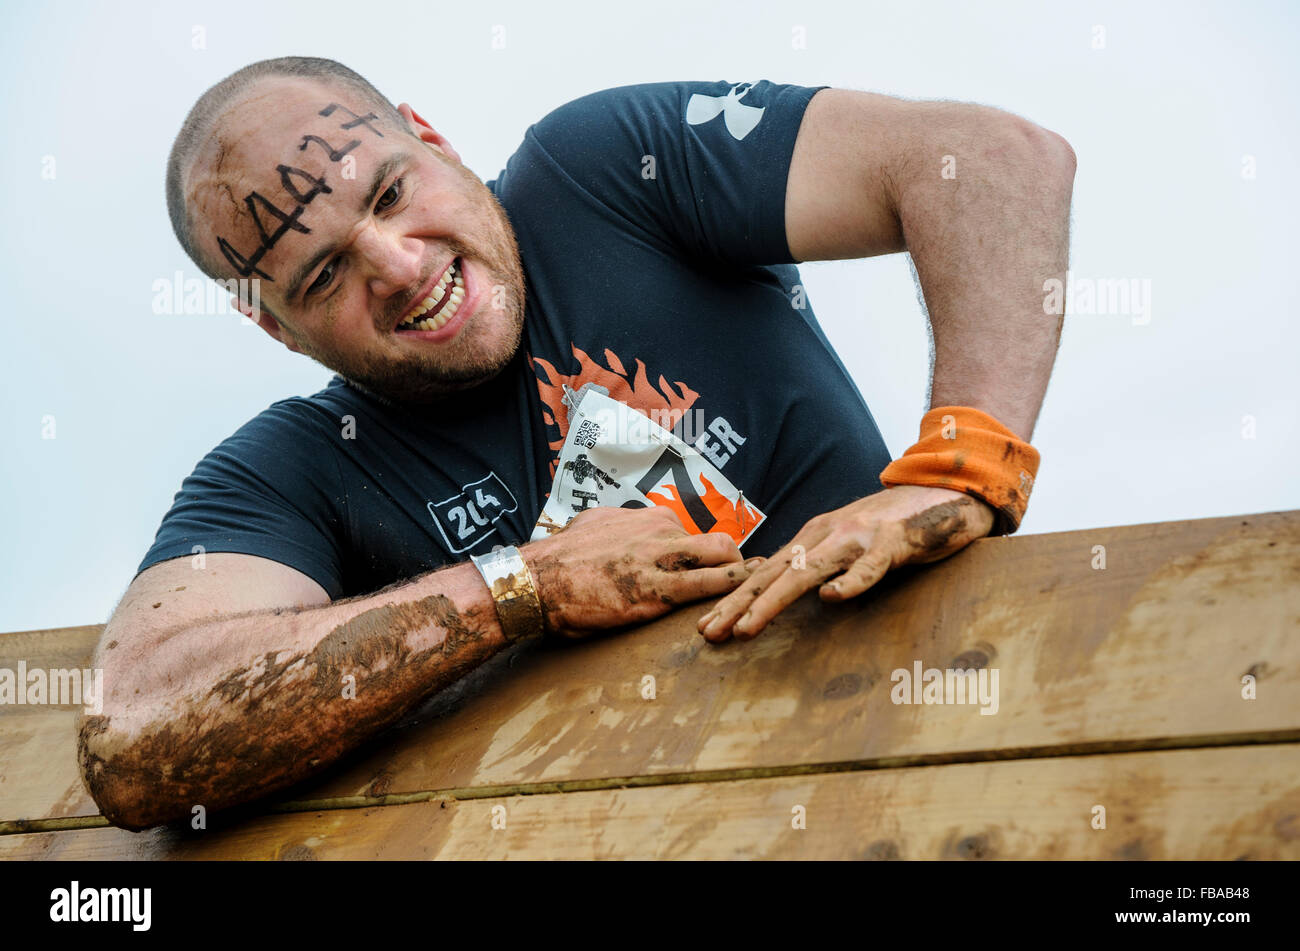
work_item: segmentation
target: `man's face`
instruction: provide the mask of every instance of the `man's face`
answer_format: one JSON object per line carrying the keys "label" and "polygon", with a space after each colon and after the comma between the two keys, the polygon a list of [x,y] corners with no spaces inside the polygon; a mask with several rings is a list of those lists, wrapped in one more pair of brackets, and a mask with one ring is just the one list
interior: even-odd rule
{"label": "man's face", "polygon": [[206,256],[234,276],[260,278],[261,297],[280,320],[262,315],[262,326],[285,343],[373,391],[396,401],[421,402],[481,383],[499,373],[518,349],[523,319],[523,276],[513,232],[496,198],[458,159],[439,135],[415,120],[400,129],[388,117],[367,118],[373,111],[356,93],[306,80],[265,81],[227,113],[187,180],[194,238]]}

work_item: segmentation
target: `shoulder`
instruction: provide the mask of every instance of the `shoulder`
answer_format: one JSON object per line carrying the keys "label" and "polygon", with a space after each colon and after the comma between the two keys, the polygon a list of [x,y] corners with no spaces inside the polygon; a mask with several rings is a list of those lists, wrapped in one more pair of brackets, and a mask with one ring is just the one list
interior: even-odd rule
{"label": "shoulder", "polygon": [[630,161],[638,179],[646,161],[689,168],[698,163],[724,160],[731,151],[738,159],[753,160],[776,154],[787,159],[808,103],[821,88],[774,83],[768,80],[735,83],[723,80],[666,82],[621,86],[593,92],[555,108],[527,129],[524,139],[499,178],[500,186],[542,168],[560,171],[582,184],[591,179],[614,176],[626,180]]}
{"label": "shoulder", "polygon": [[812,96],[822,88],[773,83],[767,80],[738,83],[720,80],[649,83],[609,88],[577,98],[549,112],[529,129],[527,135],[549,147],[563,141],[571,148],[596,148],[612,139],[634,139],[648,132],[685,131],[711,124],[715,117],[737,142],[747,138],[750,132],[800,118]]}
{"label": "shoulder", "polygon": [[220,463],[245,463],[269,466],[274,469],[297,468],[308,463],[318,465],[329,456],[322,457],[322,449],[338,438],[349,414],[359,412],[362,405],[360,395],[336,376],[325,388],[310,396],[294,396],[276,401],[239,427],[209,454],[208,461]]}
{"label": "shoulder", "polygon": [[594,92],[558,107],[531,126],[501,175],[490,186],[521,232],[541,240],[556,218],[563,216],[570,228],[608,228],[629,231],[673,249],[739,263],[790,261],[784,226],[784,198],[791,156],[806,107],[820,88],[777,84],[766,80],[736,83],[723,80],[656,83],[616,87]]}
{"label": "shoulder", "polygon": [[614,87],[587,94],[553,109],[530,127],[525,135],[525,144],[542,148],[553,157],[573,161],[588,159],[598,162],[611,151],[623,148],[649,146],[666,132],[680,131],[685,127],[689,104],[693,96],[725,94],[730,87],[725,83],[685,82],[663,82]]}
{"label": "shoulder", "polygon": [[567,102],[550,111],[534,124],[529,131],[536,134],[579,133],[593,126],[599,131],[618,126],[620,122],[674,117],[681,113],[688,98],[698,89],[710,85],[692,82],[664,82],[621,86],[595,91]]}
{"label": "shoulder", "polygon": [[273,429],[289,426],[307,426],[314,429],[321,423],[336,419],[341,412],[363,410],[368,398],[336,375],[323,389],[311,395],[287,397],[276,401],[246,423],[245,427]]}

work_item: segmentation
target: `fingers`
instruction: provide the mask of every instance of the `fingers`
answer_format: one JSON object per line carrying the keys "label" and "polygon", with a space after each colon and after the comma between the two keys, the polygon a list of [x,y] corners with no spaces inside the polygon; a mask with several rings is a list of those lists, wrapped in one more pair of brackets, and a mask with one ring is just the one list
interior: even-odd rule
{"label": "fingers", "polygon": [[862,593],[882,578],[892,566],[893,559],[880,540],[870,549],[855,541],[832,535],[801,559],[799,547],[790,546],[719,603],[717,607],[699,620],[698,628],[707,641],[719,643],[729,638],[748,639],[757,635],[782,611],[808,591],[819,587],[822,599],[829,602],[839,601]]}
{"label": "fingers", "polygon": [[728,535],[721,533],[708,534],[686,536],[681,543],[681,549],[690,556],[696,559],[696,563],[686,567],[701,567],[742,563],[744,558],[734,540]]}
{"label": "fingers", "polygon": [[[774,582],[789,570],[795,555],[789,545],[785,550],[776,554],[751,573],[749,579],[716,606],[714,610],[702,617],[698,623],[698,628],[707,640],[716,643],[727,640],[731,635],[733,626],[748,611],[755,600]],[[807,567],[801,567],[793,570],[800,573],[807,573]]]}
{"label": "fingers", "polygon": [[865,553],[859,545],[831,547],[829,542],[808,553],[803,568],[793,563],[775,577],[749,605],[733,626],[731,634],[740,639],[747,639],[757,635],[774,617],[805,593],[843,571]]}
{"label": "fingers", "polygon": [[810,519],[794,539],[699,620],[698,628],[707,641],[720,643],[733,636],[743,640],[757,635],[774,617],[809,590],[817,587],[824,602],[837,602],[860,595],[881,580],[896,565],[933,561],[950,555],[989,530],[994,515],[987,504],[951,490],[901,485],[858,500],[840,509]]}
{"label": "fingers", "polygon": [[822,599],[827,602],[836,602],[860,595],[879,581],[892,568],[892,559],[878,549],[872,549],[856,560],[844,573],[822,585],[819,592]]}
{"label": "fingers", "polygon": [[719,596],[733,590],[750,577],[752,568],[762,564],[762,559],[753,559],[747,563],[736,563],[702,568],[683,572],[671,577],[660,588],[676,602],[681,603]]}
{"label": "fingers", "polygon": [[699,620],[698,629],[705,639],[717,644],[731,637],[733,625],[747,612],[754,601],[772,583],[788,569],[806,573],[808,565],[808,552],[826,538],[830,530],[829,521],[822,515],[810,520],[788,545],[774,554],[763,566],[753,573],[748,581],[721,601],[717,607]]}

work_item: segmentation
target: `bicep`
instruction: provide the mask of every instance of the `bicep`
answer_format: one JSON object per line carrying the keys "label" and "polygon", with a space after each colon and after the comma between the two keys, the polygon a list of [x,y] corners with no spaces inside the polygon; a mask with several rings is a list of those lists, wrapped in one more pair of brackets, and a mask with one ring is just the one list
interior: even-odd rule
{"label": "bicep", "polygon": [[[798,132],[787,181],[785,213],[787,240],[795,261],[856,258],[905,250],[901,225],[896,212],[890,172],[904,156],[928,161],[928,156],[914,155],[915,133],[919,126],[918,104],[878,94],[838,89],[824,89],[811,98]],[[936,177],[941,171],[941,155],[933,157]]]}
{"label": "bicep", "polygon": [[327,592],[311,577],[285,564],[253,555],[217,552],[205,554],[199,562],[192,555],[174,558],[149,567],[133,580],[101,635],[101,650],[112,643],[124,659],[134,656],[147,663],[147,653],[173,633],[200,622],[214,620],[231,615],[285,608],[313,607],[331,603]]}

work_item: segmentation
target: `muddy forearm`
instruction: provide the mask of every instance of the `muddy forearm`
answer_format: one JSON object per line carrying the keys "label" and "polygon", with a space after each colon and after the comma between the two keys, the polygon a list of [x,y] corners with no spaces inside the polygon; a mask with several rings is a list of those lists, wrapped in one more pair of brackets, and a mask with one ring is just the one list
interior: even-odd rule
{"label": "muddy forearm", "polygon": [[[82,718],[78,755],[88,788],[108,819],[122,826],[139,829],[190,815],[196,804],[209,811],[251,800],[304,779],[398,718],[426,696],[459,678],[506,646],[492,600],[476,569],[467,562],[369,597],[296,612],[267,612],[202,623],[175,634],[135,663],[118,661],[121,677],[107,676],[104,713]],[[133,676],[124,673],[133,666],[148,672]]]}

